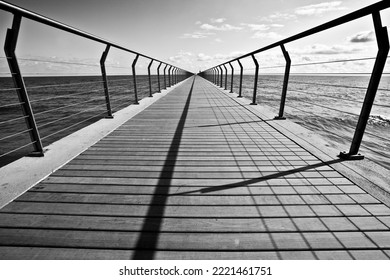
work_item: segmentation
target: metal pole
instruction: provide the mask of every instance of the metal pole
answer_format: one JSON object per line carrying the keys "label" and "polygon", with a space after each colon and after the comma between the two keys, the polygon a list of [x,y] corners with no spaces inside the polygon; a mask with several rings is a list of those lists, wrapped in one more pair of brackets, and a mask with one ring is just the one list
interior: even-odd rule
{"label": "metal pole", "polygon": [[4,48],[5,53],[6,57],[19,100],[21,104],[23,114],[26,118],[25,119],[27,127],[29,131],[30,138],[34,148],[34,151],[29,155],[34,156],[44,156],[43,146],[41,140],[39,133],[38,128],[36,124],[33,112],[25,85],[23,77],[20,70],[15,52],[16,47],[22,18],[19,14],[14,14],[12,28],[7,30],[5,43]]}
{"label": "metal pole", "polygon": [[134,85],[132,86],[134,86],[135,100],[134,104],[137,105],[140,103],[138,101],[137,88],[136,73],[135,68],[137,61],[139,57],[139,54],[137,54],[132,64],[132,68],[133,80]]}
{"label": "metal pole", "polygon": [[227,90],[227,82],[228,72],[226,66],[226,64],[223,65],[223,66],[225,69],[225,85],[224,89]]}
{"label": "metal pole", "polygon": [[220,83],[220,87],[223,87],[223,70],[221,66],[219,66],[221,72]]}
{"label": "metal pole", "polygon": [[234,69],[230,61],[229,64],[231,68],[232,71],[231,76],[231,86],[230,93],[233,93],[233,81],[234,77],[233,79],[234,73]]}
{"label": "metal pole", "polygon": [[243,74],[243,67],[239,59],[237,61],[240,67],[240,76],[239,89],[239,93],[238,98],[242,98],[242,90]]}
{"label": "metal pole", "polygon": [[282,92],[281,100],[280,102],[279,115],[274,118],[275,119],[286,119],[284,116],[284,110],[286,97],[288,86],[290,72],[291,64],[291,59],[283,44],[280,46],[282,50],[284,57],[286,61],[285,73],[284,78]]}
{"label": "metal pole", "polygon": [[152,92],[152,87],[151,78],[151,74],[150,69],[154,60],[152,59],[148,66],[148,72],[149,88],[149,97],[153,97]]}
{"label": "metal pole", "polygon": [[161,92],[160,75],[160,71],[159,73],[160,69],[160,68],[162,64],[162,62],[160,62],[159,66],[157,68],[158,85],[158,92]]}
{"label": "metal pole", "polygon": [[110,45],[107,45],[105,50],[102,55],[100,60],[100,64],[103,82],[104,92],[105,92],[105,96],[107,111],[107,117],[105,118],[113,118],[111,107],[109,91],[108,87],[107,74],[106,76],[105,62],[108,55],[108,53],[110,49]]}
{"label": "metal pole", "polygon": [[215,67],[216,71],[216,78],[215,85],[218,85],[219,77],[219,68],[217,67]]}
{"label": "metal pole", "polygon": [[253,96],[252,103],[249,105],[257,105],[257,89],[258,79],[259,65],[257,61],[257,60],[254,55],[251,55],[253,60],[255,64],[256,69],[255,70],[255,79],[254,83]]}
{"label": "metal pole", "polygon": [[382,26],[380,14],[381,12],[377,11],[372,14],[377,42],[378,47],[378,51],[376,59],[365,97],[357,125],[351,145],[350,149],[348,153],[342,151],[339,155],[340,158],[347,159],[363,159],[365,156],[358,154],[360,146],[370,114],[375,97],[383,72],[386,62],[389,51],[389,40],[388,35],[387,28]]}
{"label": "metal pole", "polygon": [[166,66],[164,68],[164,89],[167,89],[166,74],[166,69],[168,66],[168,64],[166,64]]}
{"label": "metal pole", "polygon": [[170,67],[168,69],[168,87],[171,87],[171,73],[170,72],[172,67],[170,64]]}

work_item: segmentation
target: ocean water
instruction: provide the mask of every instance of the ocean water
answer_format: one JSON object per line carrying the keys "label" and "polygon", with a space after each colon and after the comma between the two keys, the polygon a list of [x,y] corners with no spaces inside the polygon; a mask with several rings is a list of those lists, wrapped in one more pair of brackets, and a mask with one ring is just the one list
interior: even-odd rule
{"label": "ocean water", "polygon": [[[320,135],[328,141],[329,145],[342,151],[348,151],[351,143],[369,82],[369,76],[314,76],[292,75],[289,80],[284,116],[291,120]],[[367,158],[390,170],[390,76],[383,76],[375,100],[360,150]],[[257,91],[257,103],[270,106],[275,112],[275,116],[278,115],[283,82],[283,75],[259,75]],[[242,93],[246,97],[252,100],[254,84],[254,76],[244,75]],[[239,76],[234,76],[233,91],[239,93]],[[228,89],[231,81],[228,76]]]}
{"label": "ocean water", "polygon": [[[102,79],[101,77],[79,77],[25,77],[25,83],[43,145],[46,146],[98,120],[107,116],[107,109]],[[0,78],[0,140],[0,161],[1,167],[33,151],[29,135],[16,92],[11,78]],[[108,81],[112,111],[115,112],[134,103],[135,97],[134,93],[133,80],[131,76],[109,76]],[[147,76],[139,75],[137,79],[138,100],[149,96],[149,85]],[[158,92],[157,76],[152,76],[152,92]],[[161,87],[164,86],[163,78],[160,76]],[[15,149],[19,150],[10,153]]]}
{"label": "ocean water", "polygon": [[[343,151],[348,151],[360,112],[369,80],[368,76],[308,76],[294,75],[290,77],[285,110],[285,116],[291,120],[317,133],[327,140],[329,145]],[[106,116],[107,114],[103,85],[100,77],[27,77],[25,82],[44,147],[45,146]],[[19,102],[11,80],[7,78],[0,78],[0,140],[0,167],[31,152],[32,148]],[[361,151],[366,157],[389,169],[390,168],[390,76],[382,78],[380,89],[377,94],[363,141]],[[282,75],[260,75],[257,90],[257,103],[268,105],[275,111],[276,116],[278,112],[283,79]],[[111,105],[114,112],[134,103],[134,90],[131,76],[110,76],[108,80],[110,91]],[[146,98],[149,94],[148,76],[137,76],[138,94],[139,99]],[[243,95],[251,100],[254,84],[254,76],[244,74],[243,83]],[[152,92],[158,91],[157,76],[152,76]],[[233,92],[238,93],[238,86],[239,76],[234,76]],[[25,145],[27,146],[12,153],[8,152]],[[228,77],[228,87],[230,90],[230,77]],[[162,88],[164,83],[161,77]]]}

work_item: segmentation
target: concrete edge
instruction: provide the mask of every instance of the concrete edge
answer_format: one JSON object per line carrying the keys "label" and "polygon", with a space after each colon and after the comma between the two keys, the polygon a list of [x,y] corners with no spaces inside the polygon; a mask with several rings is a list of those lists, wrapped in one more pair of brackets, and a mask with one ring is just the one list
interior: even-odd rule
{"label": "concrete edge", "polygon": [[146,97],[139,101],[139,105],[131,105],[113,114],[114,119],[102,119],[63,138],[45,147],[45,153],[44,157],[24,157],[0,168],[0,176],[1,180],[0,187],[0,208],[3,207],[60,168],[123,124],[166,95],[188,79],[182,81],[159,93],[154,93],[152,97]]}
{"label": "concrete edge", "polygon": [[[339,159],[337,156],[341,151],[330,146],[328,142],[319,135],[290,120],[273,120],[277,113],[273,108],[263,104],[255,105],[257,106],[250,105],[251,101],[245,97],[241,98],[237,98],[237,93],[231,93],[211,83],[219,90],[250,111],[264,120],[274,128],[292,140],[323,161],[329,161]],[[332,164],[332,167],[337,171],[367,192],[388,206],[390,206],[390,176],[385,175],[390,173],[387,169],[367,159],[354,161],[344,161]]]}

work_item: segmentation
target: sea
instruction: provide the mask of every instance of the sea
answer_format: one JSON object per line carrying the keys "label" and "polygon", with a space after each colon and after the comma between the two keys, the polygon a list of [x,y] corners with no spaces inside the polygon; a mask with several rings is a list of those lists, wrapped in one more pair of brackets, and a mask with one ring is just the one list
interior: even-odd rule
{"label": "sea", "polygon": [[[356,75],[352,76],[335,75],[331,76],[309,75],[291,75],[289,81],[284,116],[310,130],[318,134],[333,147],[341,151],[348,150],[353,136],[369,82],[369,76]],[[25,77],[25,83],[43,145],[46,146],[108,115],[102,79],[98,76],[74,76],[56,77]],[[0,81],[0,167],[28,154],[32,151],[32,145],[18,98],[11,79],[3,77]],[[360,151],[368,159],[390,170],[390,76],[383,76],[378,90]],[[267,105],[278,114],[283,82],[283,75],[259,75],[256,100],[259,105]],[[134,92],[132,76],[109,76],[108,81],[112,111],[115,112],[134,103]],[[147,98],[149,91],[148,77],[140,74],[137,78],[138,99]],[[242,96],[252,99],[254,84],[254,75],[243,75]],[[152,76],[152,92],[158,92],[158,83],[157,76]],[[239,87],[239,77],[234,75],[233,91],[238,93]],[[160,75],[160,86],[164,88],[164,81]],[[230,76],[227,83],[230,90]]]}

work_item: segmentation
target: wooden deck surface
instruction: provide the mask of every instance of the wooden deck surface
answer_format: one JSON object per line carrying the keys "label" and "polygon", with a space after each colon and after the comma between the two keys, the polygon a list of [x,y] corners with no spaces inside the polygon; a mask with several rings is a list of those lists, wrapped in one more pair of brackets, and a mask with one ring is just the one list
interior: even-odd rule
{"label": "wooden deck surface", "polygon": [[0,259],[390,259],[390,209],[333,169],[330,163],[323,162],[241,105],[204,79],[198,77],[189,79],[166,96],[152,105],[11,203],[0,210]]}

